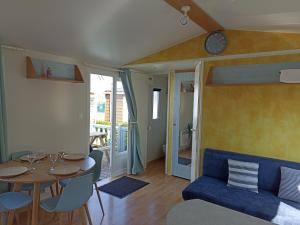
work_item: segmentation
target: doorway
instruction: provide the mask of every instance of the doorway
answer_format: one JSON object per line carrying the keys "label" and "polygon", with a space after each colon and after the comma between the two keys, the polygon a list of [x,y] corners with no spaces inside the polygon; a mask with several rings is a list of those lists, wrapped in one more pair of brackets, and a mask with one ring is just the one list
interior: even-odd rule
{"label": "doorway", "polygon": [[172,154],[172,175],[180,177],[191,180],[192,153],[192,138],[193,134],[192,130],[193,126],[193,120],[194,98],[194,80],[195,76],[191,72],[186,74],[176,74],[175,80],[174,93],[173,121],[173,134],[172,147],[173,145]]}
{"label": "doorway", "polygon": [[90,144],[93,149],[104,152],[101,169],[101,179],[107,178],[120,175],[126,172],[127,166],[128,119],[128,112],[126,99],[122,84],[118,76],[111,76],[95,74],[91,74],[90,77]]}
{"label": "doorway", "polygon": [[156,75],[151,78],[150,90],[149,94],[148,121],[148,133],[147,160],[148,162],[156,160],[164,157],[165,153],[166,136],[167,126],[167,113],[168,91],[168,77],[162,75],[160,76]]}

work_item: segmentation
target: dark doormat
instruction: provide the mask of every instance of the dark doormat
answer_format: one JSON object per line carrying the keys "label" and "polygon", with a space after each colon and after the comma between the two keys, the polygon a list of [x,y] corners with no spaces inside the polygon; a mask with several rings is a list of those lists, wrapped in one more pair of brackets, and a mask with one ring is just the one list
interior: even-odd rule
{"label": "dark doormat", "polygon": [[117,179],[111,182],[100,187],[99,186],[99,190],[107,193],[117,197],[119,198],[123,198],[132,193],[149,184],[149,183],[139,180],[130,177],[124,176],[122,177]]}
{"label": "dark doormat", "polygon": [[191,163],[191,159],[182,157],[178,157],[178,164],[185,165],[190,165]]}

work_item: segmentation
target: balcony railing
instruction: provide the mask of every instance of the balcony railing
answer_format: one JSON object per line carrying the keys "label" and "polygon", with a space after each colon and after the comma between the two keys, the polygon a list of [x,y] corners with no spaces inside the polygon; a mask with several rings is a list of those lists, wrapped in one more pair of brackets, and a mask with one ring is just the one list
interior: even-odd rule
{"label": "balcony railing", "polygon": [[[122,126],[116,126],[116,144],[115,148],[117,152],[123,152],[127,151],[128,133],[128,127]],[[109,125],[92,124],[90,128],[90,132],[102,132],[107,133],[106,139],[105,142],[105,146],[102,147],[104,147],[109,146],[111,150],[112,141],[112,137],[111,126]]]}

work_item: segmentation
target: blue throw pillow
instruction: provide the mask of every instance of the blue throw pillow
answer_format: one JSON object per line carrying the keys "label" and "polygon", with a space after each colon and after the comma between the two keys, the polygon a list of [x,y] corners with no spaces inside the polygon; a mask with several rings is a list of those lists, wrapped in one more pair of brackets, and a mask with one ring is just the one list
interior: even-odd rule
{"label": "blue throw pillow", "polygon": [[229,171],[228,182],[227,186],[234,187],[247,190],[258,193],[258,174],[259,164],[257,163],[240,161],[229,159],[228,160],[228,165]]}
{"label": "blue throw pillow", "polygon": [[281,179],[279,191],[278,196],[279,197],[283,199],[289,200],[300,203],[300,170],[293,169],[286,167],[281,167]]}

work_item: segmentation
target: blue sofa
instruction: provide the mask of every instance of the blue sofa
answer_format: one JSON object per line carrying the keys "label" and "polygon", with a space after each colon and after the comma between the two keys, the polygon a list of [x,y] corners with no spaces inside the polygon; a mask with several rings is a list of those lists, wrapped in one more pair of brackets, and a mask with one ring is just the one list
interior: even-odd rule
{"label": "blue sofa", "polygon": [[[197,199],[201,199],[213,203],[241,212],[266,220],[281,224],[293,224],[288,222],[290,220],[300,219],[300,203],[281,199],[277,197],[280,183],[280,167],[283,166],[300,170],[300,164],[292,162],[248,155],[211,149],[206,149],[204,153],[203,168],[203,176],[199,178],[187,186],[182,193],[184,200]],[[259,162],[259,180],[258,184],[259,190],[259,194],[256,193],[227,186],[228,172],[228,158],[232,159],[251,162]]]}

